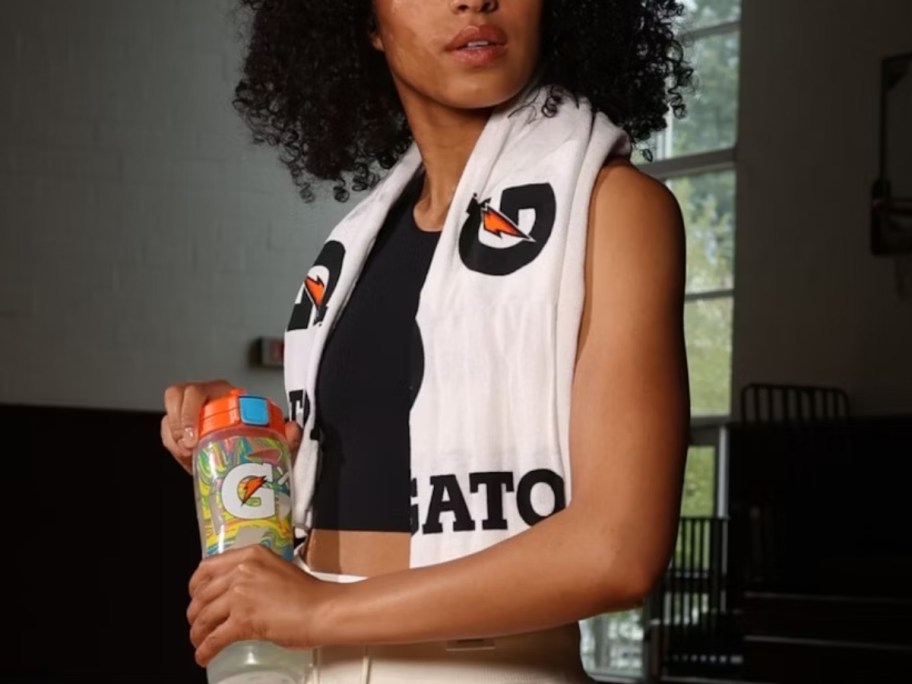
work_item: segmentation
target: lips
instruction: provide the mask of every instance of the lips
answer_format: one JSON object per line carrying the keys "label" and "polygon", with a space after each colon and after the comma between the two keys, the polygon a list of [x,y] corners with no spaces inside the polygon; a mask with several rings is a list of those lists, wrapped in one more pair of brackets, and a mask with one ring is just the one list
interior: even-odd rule
{"label": "lips", "polygon": [[452,52],[459,50],[464,50],[498,48],[505,46],[507,42],[507,36],[502,30],[490,24],[470,25],[461,30],[446,46],[446,50]]}
{"label": "lips", "polygon": [[496,63],[507,53],[507,36],[501,29],[489,24],[466,27],[455,36],[446,47],[447,53],[453,57],[457,62],[474,69],[492,66]]}

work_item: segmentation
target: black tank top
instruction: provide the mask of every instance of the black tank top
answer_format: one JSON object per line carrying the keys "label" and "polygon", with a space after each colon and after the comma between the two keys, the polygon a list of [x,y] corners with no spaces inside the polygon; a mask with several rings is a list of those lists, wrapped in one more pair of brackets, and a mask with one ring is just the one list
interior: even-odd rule
{"label": "black tank top", "polygon": [[389,212],[348,301],[327,338],[318,370],[315,420],[319,431],[322,454],[314,496],[313,523],[318,529],[410,532],[411,485],[410,478],[409,413],[423,362],[415,317],[420,294],[440,232],[421,231],[413,219],[413,208],[420,195],[424,174],[418,173]]}

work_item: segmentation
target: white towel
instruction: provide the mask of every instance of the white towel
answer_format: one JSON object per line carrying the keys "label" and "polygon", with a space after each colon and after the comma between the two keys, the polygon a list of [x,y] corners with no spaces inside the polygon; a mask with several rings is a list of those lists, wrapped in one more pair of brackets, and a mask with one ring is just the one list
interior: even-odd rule
{"label": "white towel", "polygon": [[[536,88],[511,106],[493,111],[459,181],[421,292],[416,317],[423,348],[423,376],[409,416],[412,489],[412,527],[410,568],[438,563],[484,549],[523,530],[566,506],[570,498],[569,424],[571,388],[584,295],[584,263],[590,200],[596,177],[609,157],[630,155],[629,138],[602,113],[594,114],[587,101],[567,97],[555,117],[540,113],[548,88]],[[332,230],[299,292],[285,343],[285,378],[291,417],[302,424],[305,436],[294,467],[294,514],[297,528],[306,534],[312,522],[311,505],[319,459],[319,443],[313,438],[316,374],[325,340],[349,296],[390,207],[420,167],[420,155],[414,144],[375,190]]]}

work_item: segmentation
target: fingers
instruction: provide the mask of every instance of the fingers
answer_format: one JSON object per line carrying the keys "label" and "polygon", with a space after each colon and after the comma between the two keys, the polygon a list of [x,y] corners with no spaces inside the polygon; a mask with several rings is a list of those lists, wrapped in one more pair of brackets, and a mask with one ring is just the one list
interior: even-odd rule
{"label": "fingers", "polygon": [[188,586],[188,592],[191,597],[195,598],[202,587],[213,579],[213,577],[217,576],[219,563],[234,556],[239,551],[235,550],[229,550],[229,551],[203,560],[191,577]]}
{"label": "fingers", "polygon": [[[213,599],[205,602],[195,600],[191,604],[193,611],[192,617],[188,608],[188,621],[190,625],[190,640],[195,647],[199,647],[209,634],[230,617],[232,609],[231,596],[223,589],[220,594],[214,594]],[[213,583],[207,586],[207,590],[212,587]]]}
{"label": "fingers", "polygon": [[231,583],[231,574],[229,573],[211,579],[198,586],[192,595],[192,599],[187,609],[186,614],[188,622],[192,625],[208,604],[214,601],[227,591]]}
{"label": "fingers", "polygon": [[289,451],[293,460],[296,456],[302,440],[303,435],[303,431],[297,422],[291,421],[285,422],[285,432],[286,440],[289,446]]}
{"label": "fingers", "polygon": [[[225,380],[215,380],[210,382],[177,384],[169,386],[164,392],[164,401],[166,414],[162,426],[162,440],[164,445],[186,469],[198,440],[197,427],[201,410],[207,401],[227,395],[234,387]],[[165,431],[169,432],[171,437],[166,439]]]}
{"label": "fingers", "polygon": [[212,659],[216,655],[226,646],[239,640],[240,630],[230,616],[224,620],[212,631],[205,636],[200,644],[193,642],[197,649],[195,653],[195,661],[202,667],[207,666]]}
{"label": "fingers", "polygon": [[231,549],[204,559],[199,564],[189,581],[188,590],[191,597],[196,597],[203,587],[214,578],[225,575],[234,570],[246,575],[256,575],[259,567],[273,560],[282,560],[279,556],[260,544],[254,544],[249,546]]}
{"label": "fingers", "polygon": [[[258,592],[254,585],[255,578],[263,576],[262,562],[267,559],[284,562],[267,549],[257,544],[246,548],[232,550],[203,560],[190,580],[189,588],[192,599],[187,611],[187,618],[191,626],[190,635],[191,641],[198,650],[198,662],[204,665],[227,644],[233,642],[241,631],[248,630],[250,625],[238,623],[237,616],[249,616],[249,599]],[[225,627],[232,619],[232,614],[236,617],[230,627]]]}
{"label": "fingers", "polygon": [[[182,427],[180,422],[181,410],[181,405],[186,384],[176,384],[166,388],[164,395],[164,402],[168,427],[172,435],[172,442],[179,445],[182,434]],[[181,445],[180,448],[189,455],[189,451]]]}
{"label": "fingers", "polygon": [[[306,584],[310,577],[307,573],[263,546],[254,545],[247,547],[230,550],[202,561],[190,581],[191,602],[187,610],[191,642],[197,650],[197,662],[205,666],[226,644],[245,639],[270,639],[271,625],[281,616],[288,605],[295,605],[301,586],[315,592],[315,587]],[[297,610],[292,608],[289,612],[295,625],[299,618]],[[314,578],[313,582],[323,584]]]}
{"label": "fingers", "polygon": [[203,383],[196,383],[185,385],[179,412],[180,440],[183,446],[191,449],[195,447],[198,437],[196,433],[201,411],[204,405],[208,401],[228,394],[234,387],[222,379]]}
{"label": "fingers", "polygon": [[179,414],[179,423],[181,431],[181,443],[191,449],[195,447],[198,439],[197,428],[202,408],[209,397],[207,385],[192,384],[185,387]]}
{"label": "fingers", "polygon": [[162,442],[165,447],[174,457],[177,462],[191,475],[193,471],[192,466],[192,455],[190,451],[179,445],[174,441],[172,432],[167,415],[162,418],[161,425],[161,436]]}

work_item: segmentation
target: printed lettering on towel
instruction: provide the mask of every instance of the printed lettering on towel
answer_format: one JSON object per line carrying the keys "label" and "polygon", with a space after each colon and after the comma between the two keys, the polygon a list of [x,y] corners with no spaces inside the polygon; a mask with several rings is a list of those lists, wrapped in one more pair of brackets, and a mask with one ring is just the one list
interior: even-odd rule
{"label": "printed lettering on towel", "polygon": [[[435,534],[477,530],[508,530],[508,521],[505,515],[508,506],[513,506],[521,519],[530,526],[566,508],[565,482],[560,475],[548,469],[537,469],[526,473],[516,483],[514,473],[510,471],[476,472],[468,474],[469,491],[468,497],[478,497],[485,503],[480,508],[486,512],[480,519],[473,517],[467,496],[455,474],[446,474],[431,476],[428,482],[430,493],[426,511],[422,511],[420,505],[414,501],[419,497],[419,482],[413,478],[411,482],[412,503],[410,520],[412,533]],[[538,485],[550,492],[552,503],[549,510],[542,509],[541,498],[533,498],[533,492]]]}
{"label": "printed lettering on towel", "polygon": [[550,184],[535,184],[505,189],[501,196],[499,209],[493,207],[490,198],[480,201],[475,195],[467,208],[468,217],[461,230],[459,241],[459,250],[463,263],[471,270],[488,275],[503,276],[511,274],[533,262],[543,250],[553,232],[556,216],[556,203],[555,194]]}
{"label": "printed lettering on towel", "polygon": [[287,330],[290,331],[306,329],[321,323],[325,317],[329,303],[337,285],[345,255],[345,249],[342,243],[332,240],[325,243],[314,264],[308,272],[298,299],[295,303]]}
{"label": "printed lettering on towel", "polygon": [[306,425],[310,412],[310,401],[304,390],[295,390],[289,392],[290,420],[295,421],[302,425]]}

